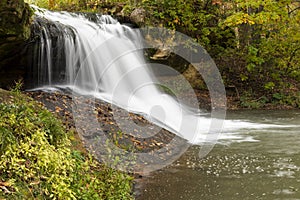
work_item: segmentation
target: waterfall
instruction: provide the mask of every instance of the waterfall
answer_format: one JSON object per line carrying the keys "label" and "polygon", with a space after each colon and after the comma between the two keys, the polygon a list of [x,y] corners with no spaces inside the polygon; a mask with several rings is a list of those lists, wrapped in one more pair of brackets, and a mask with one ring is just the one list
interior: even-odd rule
{"label": "waterfall", "polygon": [[77,93],[85,95],[91,95],[111,103],[134,113],[141,113],[150,121],[170,131],[192,143],[199,143],[201,137],[205,139],[205,135],[209,130],[211,119],[200,116],[198,112],[193,112],[187,107],[182,105],[174,98],[167,94],[161,92],[154,83],[155,76],[149,68],[140,49],[142,48],[141,39],[139,33],[125,25],[121,25],[118,21],[109,16],[103,15],[93,15],[93,17],[83,14],[78,14],[63,12],[53,12],[34,7],[36,11],[35,21],[33,27],[33,35],[37,37],[39,42],[33,49],[32,64],[33,68],[31,72],[34,77],[31,87],[36,88],[68,88]]}

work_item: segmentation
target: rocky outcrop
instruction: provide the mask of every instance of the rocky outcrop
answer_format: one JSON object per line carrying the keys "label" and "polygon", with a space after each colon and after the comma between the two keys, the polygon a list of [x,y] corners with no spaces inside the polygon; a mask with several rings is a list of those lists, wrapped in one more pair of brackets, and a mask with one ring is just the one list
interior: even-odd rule
{"label": "rocky outcrop", "polygon": [[136,8],[136,10],[135,8],[131,14],[130,13],[130,18],[131,22],[138,25],[138,26],[142,26],[145,25],[146,13],[146,11],[142,8]]}
{"label": "rocky outcrop", "polygon": [[31,10],[28,4],[27,4],[22,0],[1,0],[0,3],[0,87],[6,87],[11,84],[14,80],[20,78],[24,73],[24,64],[21,63],[24,61],[21,54],[23,50],[25,42],[30,36],[30,28]]}

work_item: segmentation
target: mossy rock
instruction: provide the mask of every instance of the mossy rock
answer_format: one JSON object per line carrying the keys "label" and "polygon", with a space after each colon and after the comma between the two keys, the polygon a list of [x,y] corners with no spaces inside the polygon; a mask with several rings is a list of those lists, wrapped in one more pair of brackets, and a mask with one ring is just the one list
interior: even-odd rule
{"label": "mossy rock", "polygon": [[2,0],[0,3],[0,33],[1,43],[12,42],[18,40],[23,41],[28,39],[30,35],[30,24],[31,10],[28,4],[24,3],[24,1],[22,0]]}
{"label": "mossy rock", "polygon": [[32,11],[28,4],[24,3],[24,0],[1,0],[0,3],[0,87],[4,87],[6,88],[14,82],[14,80],[18,79],[24,75],[24,57],[22,53],[25,47],[26,42],[30,36],[30,30]]}

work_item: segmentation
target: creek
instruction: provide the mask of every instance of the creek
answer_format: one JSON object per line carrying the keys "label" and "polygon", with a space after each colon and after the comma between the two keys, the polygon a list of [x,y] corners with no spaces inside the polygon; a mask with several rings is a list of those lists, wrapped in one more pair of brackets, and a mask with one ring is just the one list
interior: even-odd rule
{"label": "creek", "polygon": [[[223,129],[222,137],[207,156],[201,159],[198,156],[199,146],[193,146],[178,160],[171,165],[161,170],[153,172],[139,181],[138,187],[139,195],[137,199],[149,200],[158,199],[183,199],[187,200],[230,199],[263,199],[267,200],[280,199],[300,199],[300,149],[299,145],[300,137],[300,110],[296,111],[241,111],[229,112],[227,115],[227,121],[236,120],[241,120],[241,125],[237,123],[235,128],[225,125]],[[255,123],[257,127],[245,126],[245,122]],[[280,125],[267,128],[266,124]]]}

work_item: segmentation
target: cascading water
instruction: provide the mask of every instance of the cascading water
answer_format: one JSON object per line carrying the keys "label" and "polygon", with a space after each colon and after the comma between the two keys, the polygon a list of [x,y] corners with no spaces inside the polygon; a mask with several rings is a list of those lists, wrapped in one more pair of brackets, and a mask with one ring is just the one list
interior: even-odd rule
{"label": "cascading water", "polygon": [[65,12],[53,12],[34,7],[36,11],[36,15],[35,22],[33,26],[34,36],[38,37],[38,44],[34,46],[32,64],[33,68],[31,72],[36,78],[32,79],[36,81],[32,84],[32,88],[69,88],[80,94],[92,95],[132,112],[140,113],[147,117],[149,120],[166,129],[193,143],[197,142],[198,137],[196,133],[202,134],[207,132],[210,123],[209,119],[201,119],[205,123],[200,126],[200,118],[197,113],[193,113],[179,104],[174,98],[161,92],[153,82],[154,77],[146,64],[143,56],[141,52],[141,43],[139,33],[124,25],[122,25],[110,16],[100,15],[94,15],[92,20],[82,14],[73,14]]}
{"label": "cascading water", "polygon": [[[39,41],[32,45],[32,68],[29,74],[33,75],[31,88],[46,88],[50,89],[57,88],[63,89],[67,88],[77,93],[85,95],[91,95],[111,103],[132,112],[143,114],[146,118],[158,125],[186,139],[191,143],[210,142],[215,142],[218,136],[218,132],[222,123],[222,119],[213,119],[214,124],[212,126],[212,119],[205,117],[199,115],[199,111],[192,110],[181,104],[171,96],[161,92],[154,83],[156,83],[155,77],[149,69],[140,50],[142,49],[141,40],[139,33],[124,25],[122,25],[110,16],[100,15],[89,16],[82,14],[73,14],[65,12],[52,12],[34,7],[36,11],[35,21],[33,27],[33,40]],[[230,130],[233,128],[238,129],[246,126],[257,127],[261,127],[250,123],[243,123],[227,121]],[[211,133],[211,137],[207,137],[208,133]]]}

